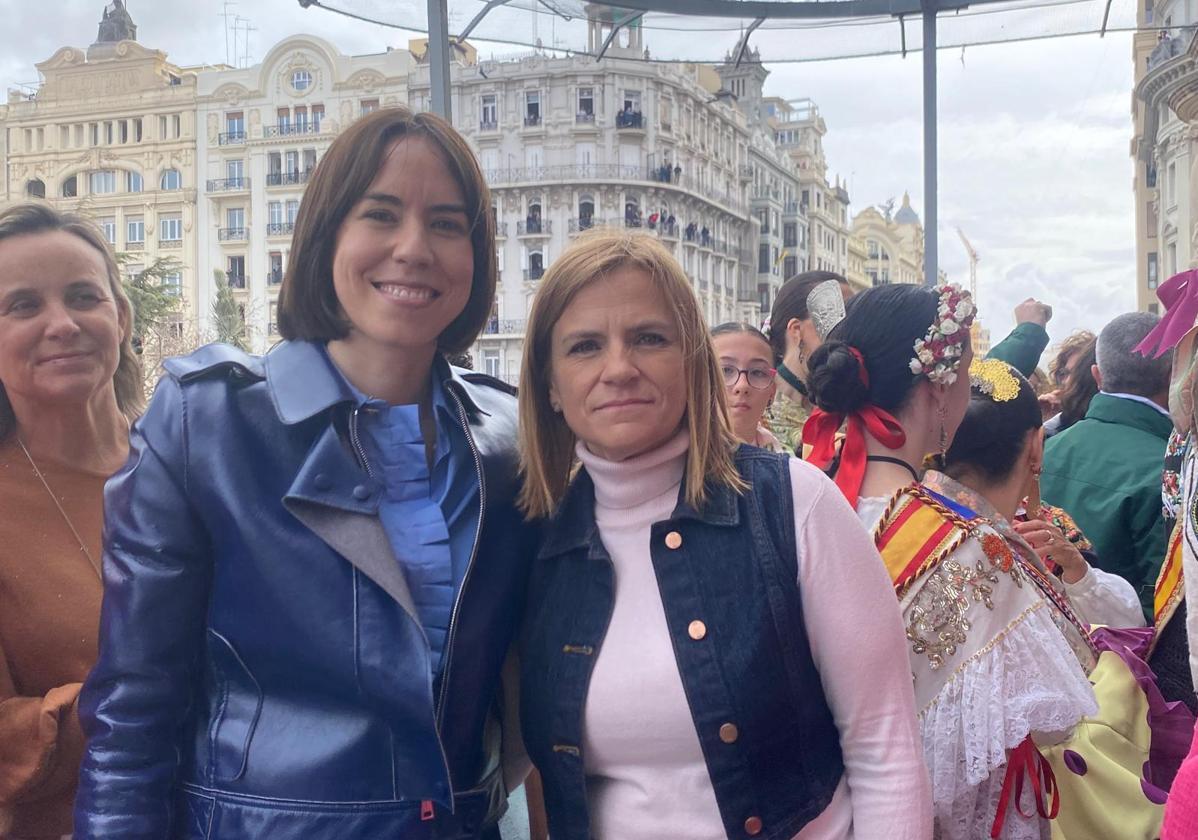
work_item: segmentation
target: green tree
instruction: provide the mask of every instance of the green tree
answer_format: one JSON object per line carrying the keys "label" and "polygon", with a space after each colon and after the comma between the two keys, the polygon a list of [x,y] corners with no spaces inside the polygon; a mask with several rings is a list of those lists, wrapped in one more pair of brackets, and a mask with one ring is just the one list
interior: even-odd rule
{"label": "green tree", "polygon": [[183,264],[175,257],[159,257],[141,271],[131,275],[127,274],[125,269],[135,256],[127,253],[116,253],[116,259],[124,277],[123,288],[132,305],[134,317],[133,328],[133,344],[140,353],[150,334],[161,331],[166,323],[176,321],[181,309],[181,299],[177,288],[166,284],[167,279],[181,270]]}
{"label": "green tree", "polygon": [[214,271],[216,294],[213,304],[212,319],[217,341],[229,344],[242,350],[248,351],[248,338],[244,311],[234,296],[224,272],[218,269]]}

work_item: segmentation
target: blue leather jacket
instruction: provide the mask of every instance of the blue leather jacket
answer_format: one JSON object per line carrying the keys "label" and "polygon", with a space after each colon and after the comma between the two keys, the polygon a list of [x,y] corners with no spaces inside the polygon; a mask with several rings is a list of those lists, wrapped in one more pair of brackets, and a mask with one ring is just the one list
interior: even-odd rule
{"label": "blue leather jacket", "polygon": [[377,512],[382,487],[364,469],[348,387],[327,368],[318,345],[290,341],[259,358],[217,344],[170,362],[148,411],[133,429],[129,462],[107,485],[101,656],[83,689],[79,712],[89,740],[76,803],[76,838],[269,838],[275,840],[334,838],[476,838],[492,832],[507,797],[499,769],[500,671],[520,618],[527,569],[536,541],[516,509],[516,400],[501,382],[438,362],[434,370],[464,422],[480,484],[480,524],[471,563],[455,605],[439,679],[432,676],[428,643]]}

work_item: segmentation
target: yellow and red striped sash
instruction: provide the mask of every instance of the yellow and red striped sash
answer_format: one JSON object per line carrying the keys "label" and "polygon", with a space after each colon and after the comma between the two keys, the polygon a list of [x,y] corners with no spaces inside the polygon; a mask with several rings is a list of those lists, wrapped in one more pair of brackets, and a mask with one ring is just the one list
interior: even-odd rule
{"label": "yellow and red striped sash", "polygon": [[1179,520],[1175,526],[1169,540],[1165,559],[1156,583],[1154,593],[1154,624],[1158,634],[1172,617],[1184,595],[1184,583],[1182,566],[1183,522]]}
{"label": "yellow and red striped sash", "polygon": [[921,486],[913,485],[902,490],[894,497],[875,530],[875,543],[890,574],[897,595],[901,600],[913,581],[942,561],[969,536],[968,524],[965,520],[930,496]]}

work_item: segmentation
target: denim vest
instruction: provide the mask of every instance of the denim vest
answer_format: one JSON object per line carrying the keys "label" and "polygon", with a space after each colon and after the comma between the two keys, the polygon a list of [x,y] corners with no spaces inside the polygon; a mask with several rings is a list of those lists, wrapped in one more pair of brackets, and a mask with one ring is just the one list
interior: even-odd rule
{"label": "denim vest", "polygon": [[[712,487],[701,511],[680,500],[669,520],[651,526],[650,552],[681,677],[727,836],[789,840],[827,807],[844,772],[839,737],[808,644],[797,583],[798,562],[788,458],[742,445],[736,455],[737,470],[753,486],[742,496],[725,487]],[[546,539],[533,568],[522,657],[521,718],[527,749],[543,778],[550,833],[554,840],[585,840],[591,836],[582,745],[584,707],[595,658],[602,645],[613,608],[614,572],[594,519],[594,484],[582,469],[547,529]]]}

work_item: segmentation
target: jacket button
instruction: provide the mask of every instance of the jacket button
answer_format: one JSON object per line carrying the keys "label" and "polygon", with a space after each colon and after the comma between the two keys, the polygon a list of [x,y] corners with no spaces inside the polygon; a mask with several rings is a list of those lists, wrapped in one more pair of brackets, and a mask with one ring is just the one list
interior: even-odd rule
{"label": "jacket button", "polygon": [[720,740],[726,744],[731,744],[737,742],[739,735],[739,731],[737,725],[730,723],[726,723],[720,726],[719,731]]}
{"label": "jacket button", "polygon": [[665,544],[670,550],[675,550],[681,547],[683,541],[680,533],[676,531],[670,531],[665,538]]}
{"label": "jacket button", "polygon": [[318,491],[329,491],[332,487],[332,482],[326,474],[317,474],[314,479],[314,485]]}
{"label": "jacket button", "polygon": [[688,634],[692,640],[702,640],[707,635],[707,629],[703,621],[695,620],[688,625]]}
{"label": "jacket button", "polygon": [[371,491],[366,485],[359,485],[354,487],[352,494],[354,498],[360,501],[365,501],[371,497]]}
{"label": "jacket button", "polygon": [[763,826],[762,820],[756,816],[752,816],[745,820],[744,829],[749,836],[755,836],[761,833]]}

